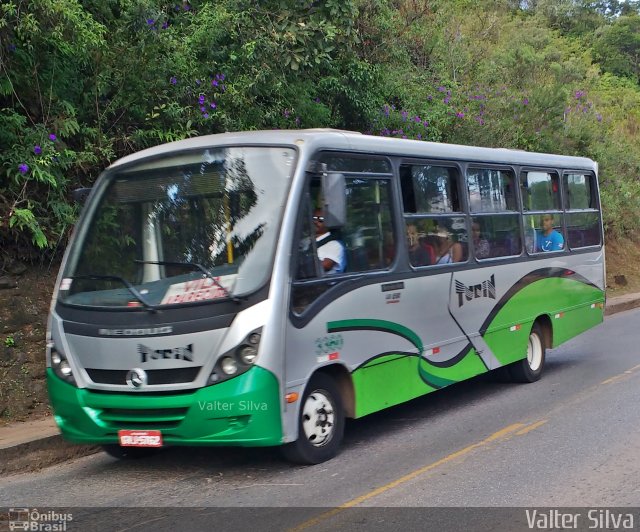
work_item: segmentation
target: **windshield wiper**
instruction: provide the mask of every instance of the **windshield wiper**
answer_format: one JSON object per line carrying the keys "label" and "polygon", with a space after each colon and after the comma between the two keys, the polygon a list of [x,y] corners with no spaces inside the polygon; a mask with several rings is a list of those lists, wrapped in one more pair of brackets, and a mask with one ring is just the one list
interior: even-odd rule
{"label": "windshield wiper", "polygon": [[83,275],[79,276],[74,276],[70,278],[75,279],[102,280],[113,280],[121,282],[129,291],[134,297],[138,301],[147,309],[153,312],[157,312],[159,307],[152,304],[128,281],[120,276],[110,275]]}
{"label": "windshield wiper", "polygon": [[216,286],[222,290],[225,296],[231,299],[235,302],[239,302],[241,300],[237,296],[233,296],[225,286],[221,284],[219,280],[212,275],[205,267],[198,263],[186,262],[162,261],[152,261],[134,260],[135,263],[142,264],[164,265],[169,266],[181,266],[199,270],[203,273],[205,277],[211,280]]}

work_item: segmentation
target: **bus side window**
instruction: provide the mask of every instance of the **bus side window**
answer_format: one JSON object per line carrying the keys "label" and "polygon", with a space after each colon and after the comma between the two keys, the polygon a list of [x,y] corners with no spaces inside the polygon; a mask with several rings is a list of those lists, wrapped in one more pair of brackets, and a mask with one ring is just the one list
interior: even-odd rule
{"label": "bus side window", "polygon": [[597,188],[595,184],[595,176],[584,173],[575,173],[571,172],[564,175],[566,207],[566,218],[568,246],[573,249],[590,246],[597,246],[601,245],[600,226],[600,215],[597,205]]}
{"label": "bus side window", "polygon": [[357,177],[347,179],[347,222],[342,232],[347,254],[347,272],[359,272],[371,270],[383,269],[389,266],[395,258],[396,248],[392,223],[390,181],[382,178]]}

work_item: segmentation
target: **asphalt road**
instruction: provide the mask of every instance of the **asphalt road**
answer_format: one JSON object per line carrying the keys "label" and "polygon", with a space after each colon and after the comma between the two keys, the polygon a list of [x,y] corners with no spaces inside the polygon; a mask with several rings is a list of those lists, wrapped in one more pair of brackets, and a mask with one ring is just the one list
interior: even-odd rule
{"label": "asphalt road", "polygon": [[[501,518],[513,531],[526,520],[521,507],[625,507],[624,514],[640,504],[640,410],[637,405],[640,375],[639,309],[608,316],[604,324],[548,353],[543,380],[532,384],[501,383],[484,376],[347,424],[342,454],[328,463],[307,467],[292,466],[281,460],[275,449],[171,449],[144,461],[119,462],[101,453],[34,473],[0,479],[0,507],[77,508],[75,523],[106,525],[118,530],[170,529],[186,518],[194,530],[215,525],[225,529],[260,530],[290,528],[317,530],[394,528],[397,520],[419,525],[430,522],[449,524],[460,531],[465,518],[479,526],[484,511],[410,510],[392,507],[511,507]],[[640,528],[639,508],[634,509],[634,528]],[[592,514],[598,521],[607,517],[603,514]],[[173,507],[196,507],[179,512]],[[102,511],[81,507],[103,507]]]}

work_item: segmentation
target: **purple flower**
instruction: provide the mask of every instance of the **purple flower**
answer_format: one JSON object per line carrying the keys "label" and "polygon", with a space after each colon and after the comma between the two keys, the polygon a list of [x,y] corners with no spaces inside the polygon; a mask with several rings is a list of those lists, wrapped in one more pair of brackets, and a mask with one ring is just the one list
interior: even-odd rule
{"label": "purple flower", "polygon": [[199,85],[201,84],[201,80],[197,79],[196,80],[196,84]]}
{"label": "purple flower", "polygon": [[602,122],[603,117],[602,116],[602,115],[598,113],[597,115],[596,113],[596,118],[598,122]]}
{"label": "purple flower", "polygon": [[414,118],[414,120],[416,123],[420,123],[421,121],[420,117],[416,115]]}
{"label": "purple flower", "polygon": [[447,89],[443,86],[440,86],[436,89],[440,92],[445,92],[446,90]]}
{"label": "purple flower", "polygon": [[29,167],[27,164],[23,163],[21,163],[18,167],[18,171],[23,174],[25,174],[29,171]]}
{"label": "purple flower", "polygon": [[57,138],[55,134],[54,135],[53,133],[49,135],[49,139],[52,141],[56,141]]}
{"label": "purple flower", "polygon": [[209,114],[205,112],[204,114],[203,112],[203,116],[206,120],[206,118],[209,118]]}
{"label": "purple flower", "polygon": [[179,11],[180,9],[180,5],[176,5],[174,9],[175,11]]}
{"label": "purple flower", "polygon": [[212,109],[216,109],[217,105],[215,102],[212,102],[211,101],[210,106]]}
{"label": "purple flower", "polygon": [[42,152],[42,150],[40,146],[39,145],[35,145],[33,149],[33,150],[36,155],[40,155]]}
{"label": "purple flower", "polygon": [[419,132],[417,135],[417,140],[422,140],[422,136]]}
{"label": "purple flower", "polygon": [[162,29],[167,29],[169,25],[168,22],[169,21],[165,21],[162,25]]}
{"label": "purple flower", "polygon": [[426,120],[424,120],[423,123],[424,127],[428,127],[429,126],[429,122]]}
{"label": "purple flower", "polygon": [[207,111],[206,110],[206,107],[204,106],[200,106],[200,110],[203,112]]}
{"label": "purple flower", "polygon": [[433,98],[432,95],[428,95],[427,98],[428,101],[432,101]]}
{"label": "purple flower", "polygon": [[153,26],[155,22],[155,20],[153,19],[147,19],[146,22],[148,26]]}
{"label": "purple flower", "polygon": [[443,99],[443,103],[448,104],[450,101],[450,97],[448,96]]}
{"label": "purple flower", "polygon": [[403,121],[406,121],[408,116],[408,112],[404,110],[401,113]]}
{"label": "purple flower", "polygon": [[285,118],[289,118],[290,114],[290,111],[286,109],[283,111],[283,115]]}
{"label": "purple flower", "polygon": [[524,106],[528,105],[529,101],[528,98],[525,97],[523,100],[523,102],[522,102]]}
{"label": "purple flower", "polygon": [[200,104],[203,104],[205,101],[205,96],[202,94],[200,94],[198,100]]}
{"label": "purple flower", "polygon": [[575,92],[575,98],[577,99],[581,99],[585,94],[585,92],[581,90],[579,90]]}
{"label": "purple flower", "polygon": [[456,117],[459,118],[464,118],[465,115],[464,112],[460,111],[456,113]]}
{"label": "purple flower", "polygon": [[174,76],[173,76],[170,78],[170,82],[172,85],[176,85],[177,83],[177,78]]}
{"label": "purple flower", "polygon": [[192,7],[188,4],[185,4],[183,8],[185,11],[189,11],[191,8]]}

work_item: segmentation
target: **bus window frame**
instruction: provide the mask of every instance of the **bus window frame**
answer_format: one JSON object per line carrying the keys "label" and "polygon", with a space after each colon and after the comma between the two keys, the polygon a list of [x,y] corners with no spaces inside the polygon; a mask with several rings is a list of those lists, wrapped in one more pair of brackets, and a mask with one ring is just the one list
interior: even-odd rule
{"label": "bus window frame", "polygon": [[[291,256],[289,268],[291,282],[290,291],[290,300],[293,301],[293,294],[294,290],[306,287],[325,286],[324,290],[299,312],[294,309],[293,305],[289,304],[289,313],[293,323],[300,324],[305,323],[323,307],[346,288],[341,288],[365,277],[373,279],[393,273],[397,268],[400,251],[398,239],[397,191],[395,184],[398,178],[394,170],[394,159],[386,155],[375,154],[375,158],[386,162],[390,173],[370,172],[358,172],[333,169],[329,172],[343,174],[346,180],[356,177],[367,179],[382,179],[388,182],[390,217],[395,244],[395,255],[393,261],[384,268],[360,271],[347,271],[328,275],[322,272],[316,259],[316,272],[321,274],[313,278],[301,279],[296,278],[300,255],[298,244],[302,236],[305,214],[308,209],[304,202],[311,202],[311,183],[313,179],[319,179],[319,173],[306,170],[302,194],[296,199],[297,205],[296,226],[293,236]],[[371,160],[371,155],[365,153],[330,150],[321,150],[311,155],[309,161],[314,162],[324,155],[332,155],[346,159],[359,159],[364,161]],[[312,242],[313,249],[317,256],[316,244]]]}
{"label": "bus window frame", "polygon": [[[567,216],[576,213],[595,213],[598,215],[599,237],[600,243],[584,246],[571,246],[568,236],[568,228],[566,229],[567,235],[567,248],[573,252],[580,252],[584,250],[588,251],[602,248],[604,241],[601,201],[599,187],[599,182],[597,176],[593,171],[572,169],[561,169],[561,187],[564,195],[562,205],[565,216],[565,224],[566,226]],[[569,175],[580,175],[589,176],[592,186],[590,187],[591,199],[595,203],[595,207],[584,209],[571,209],[569,205],[568,184],[566,177]]]}
{"label": "bus window frame", "polygon": [[[398,250],[398,253],[402,253],[403,263],[409,271],[418,272],[439,272],[443,269],[462,269],[459,267],[471,264],[471,256],[468,250],[468,242],[470,231],[469,205],[466,187],[466,166],[471,163],[464,161],[456,161],[448,159],[442,159],[411,157],[405,157],[399,156],[397,160],[397,181],[400,223],[402,233],[399,239],[403,241],[403,250]],[[416,266],[412,265],[410,261],[406,233],[406,226],[409,221],[432,220],[447,220],[453,217],[464,218],[465,229],[467,241],[467,251],[465,260],[453,263]],[[457,172],[456,189],[459,210],[455,210],[444,212],[421,212],[417,210],[413,212],[405,211],[403,187],[400,171],[403,166],[419,166],[437,166],[445,168],[453,168]]]}
{"label": "bus window frame", "polygon": [[[570,253],[567,236],[565,209],[564,189],[562,179],[564,168],[545,166],[522,166],[518,168],[518,189],[520,196],[520,201],[519,206],[520,210],[522,234],[522,243],[526,257],[538,258],[551,255],[556,256]],[[522,194],[522,182],[523,174],[528,172],[544,172],[557,175],[558,182],[559,208],[546,210],[534,209],[536,210],[526,210],[524,204],[524,198]],[[545,214],[550,214],[555,217],[560,216],[561,223],[553,227],[560,227],[564,241],[564,246],[562,250],[552,251],[535,251],[527,249],[525,218],[527,216],[541,216]]]}
{"label": "bus window frame", "polygon": [[[473,249],[473,254],[469,251],[469,259],[473,258],[477,267],[486,267],[488,264],[501,261],[513,261],[525,256],[524,231],[522,204],[520,182],[520,175],[521,167],[513,165],[490,163],[485,164],[480,161],[470,161],[464,165],[464,179],[465,183],[464,192],[467,207],[468,225],[471,230],[474,217],[482,217],[495,215],[502,216],[515,215],[518,219],[518,235],[520,239],[520,253],[513,255],[506,255],[494,257],[481,258],[475,257],[475,249],[471,241],[471,233],[469,230],[469,249]],[[497,211],[472,211],[471,206],[467,176],[467,172],[474,169],[485,170],[509,171],[513,174],[513,178],[515,209],[511,210]]]}

